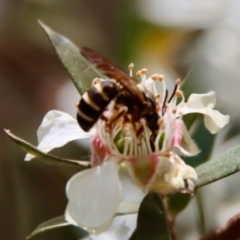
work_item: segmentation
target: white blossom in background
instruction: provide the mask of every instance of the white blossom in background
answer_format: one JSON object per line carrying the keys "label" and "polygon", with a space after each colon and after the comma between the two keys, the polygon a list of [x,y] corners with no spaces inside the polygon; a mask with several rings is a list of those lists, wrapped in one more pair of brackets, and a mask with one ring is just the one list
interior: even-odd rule
{"label": "white blossom in background", "polygon": [[[156,96],[158,114],[160,118],[158,122],[159,130],[155,134],[154,141],[150,140],[152,133],[143,118],[135,124],[141,130],[137,135],[136,130],[130,123],[123,123],[122,117],[115,121],[110,131],[105,120],[99,119],[90,132],[84,132],[78,125],[77,121],[67,114],[59,111],[51,111],[47,113],[38,131],[39,147],[40,151],[48,152],[54,148],[63,146],[70,141],[81,139],[86,139],[91,146],[91,162],[92,168],[75,174],[68,182],[66,189],[68,200],[65,216],[67,221],[94,234],[99,234],[110,226],[117,212],[122,212],[124,207],[132,204],[139,205],[146,192],[152,190],[167,194],[177,191],[191,193],[194,188],[194,182],[197,178],[195,170],[190,166],[186,165],[180,156],[195,156],[199,151],[182,121],[182,116],[191,113],[203,113],[206,128],[212,133],[216,133],[229,122],[229,116],[225,116],[212,108],[216,105],[215,92],[204,94],[192,94],[186,102],[183,92],[179,88],[181,82],[177,79],[173,93],[168,95],[165,81],[163,76],[156,74],[146,79],[146,68],[137,73],[142,79],[141,84]],[[114,110],[114,100],[103,114],[110,117]],[[26,160],[31,160],[34,156],[27,154]],[[124,190],[131,186],[130,192]],[[130,177],[132,182],[125,183]],[[135,197],[128,197],[131,192]]]}

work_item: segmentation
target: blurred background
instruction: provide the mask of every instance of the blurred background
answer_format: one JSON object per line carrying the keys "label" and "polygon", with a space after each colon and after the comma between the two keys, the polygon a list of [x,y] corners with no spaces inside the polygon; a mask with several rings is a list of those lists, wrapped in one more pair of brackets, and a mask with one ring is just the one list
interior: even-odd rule
{"label": "blurred background", "polygon": [[[150,74],[156,73],[163,74],[171,87],[177,78],[185,79],[187,77],[200,94],[211,90],[216,91],[218,100],[217,107],[222,113],[231,115],[231,124],[223,130],[215,140],[209,135],[200,134],[204,138],[196,140],[200,147],[209,154],[200,155],[193,165],[197,165],[232,148],[240,143],[239,107],[240,97],[240,2],[236,0],[204,0],[200,1],[188,0],[152,0],[118,1],[108,0],[102,1],[84,0],[0,0],[0,120],[1,128],[11,129],[13,133],[37,145],[36,131],[47,111],[54,109],[65,111],[75,116],[75,104],[80,98],[64,68],[58,59],[46,35],[36,21],[39,19],[56,31],[68,37],[78,46],[88,46],[107,56],[126,69],[130,62],[134,62],[136,71],[144,67],[148,69]],[[0,239],[16,240],[25,238],[40,223],[63,214],[67,201],[65,194],[65,185],[70,176],[74,174],[75,170],[46,165],[36,161],[24,163],[24,153],[2,133],[0,137],[0,204]],[[239,173],[228,178],[201,189],[201,204],[194,199],[185,211],[179,215],[175,228],[178,239],[196,240],[201,232],[211,230],[240,211]],[[52,239],[63,239],[74,240],[78,238],[78,233],[74,228],[66,227],[35,236],[35,240]],[[54,155],[74,158],[78,158],[79,148],[73,143],[60,150],[55,150]],[[212,142],[216,142],[213,149],[209,147]],[[209,146],[206,139],[210,139]],[[199,214],[200,205],[202,209]]]}

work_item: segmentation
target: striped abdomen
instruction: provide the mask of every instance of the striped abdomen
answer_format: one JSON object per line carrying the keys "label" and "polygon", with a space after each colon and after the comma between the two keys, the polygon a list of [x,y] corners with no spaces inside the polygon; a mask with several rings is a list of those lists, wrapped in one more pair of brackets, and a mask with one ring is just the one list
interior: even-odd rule
{"label": "striped abdomen", "polygon": [[109,103],[116,97],[119,92],[119,88],[116,83],[111,80],[104,80],[106,81],[101,81],[92,86],[87,92],[85,92],[80,100],[78,105],[77,120],[81,128],[85,131],[89,131],[97,121]]}

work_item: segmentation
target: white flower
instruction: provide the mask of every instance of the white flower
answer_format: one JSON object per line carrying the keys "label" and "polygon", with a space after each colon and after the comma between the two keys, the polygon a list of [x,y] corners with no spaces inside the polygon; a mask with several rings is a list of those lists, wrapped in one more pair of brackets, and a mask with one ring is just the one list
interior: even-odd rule
{"label": "white flower", "polygon": [[[179,79],[176,83],[173,93],[169,96],[163,76],[155,74],[146,80],[145,70],[138,72],[142,79],[141,85],[153,93],[156,97],[157,105],[159,130],[153,134],[146,123],[146,119],[141,119],[133,126],[131,122],[124,122],[123,118],[118,118],[110,128],[106,121],[100,118],[89,133],[82,131],[78,125],[77,121],[67,114],[59,111],[50,111],[45,117],[38,131],[39,149],[47,153],[54,148],[62,146],[70,141],[78,139],[88,139],[91,146],[91,162],[92,168],[76,174],[69,180],[66,190],[69,201],[65,213],[67,221],[81,227],[94,234],[99,234],[110,225],[117,211],[122,211],[125,203],[140,202],[144,195],[139,188],[145,192],[152,190],[167,194],[177,191],[191,193],[194,188],[193,180],[197,179],[196,171],[191,167],[185,164],[179,155],[192,156],[198,154],[198,148],[190,136],[182,120],[182,116],[189,113],[200,113],[205,115],[204,123],[210,132],[215,133],[229,122],[229,116],[225,116],[213,109],[216,102],[214,91],[206,94],[192,94],[186,103],[183,93],[179,89]],[[127,200],[128,194],[124,193],[124,188],[128,185],[134,186],[130,182],[126,185],[126,171],[137,186],[132,188],[138,198],[133,200]],[[114,110],[114,101],[112,101],[105,112],[105,117],[110,117]],[[29,160],[34,157],[28,154],[25,159]],[[161,94],[157,89],[162,89]]]}
{"label": "white flower", "polygon": [[84,240],[120,240],[118,239],[124,240],[128,240],[132,234],[135,228],[136,228],[136,224],[137,214],[130,214],[132,215],[123,216],[119,216],[115,217],[111,225],[102,233],[96,236],[97,235],[90,235],[83,239]]}

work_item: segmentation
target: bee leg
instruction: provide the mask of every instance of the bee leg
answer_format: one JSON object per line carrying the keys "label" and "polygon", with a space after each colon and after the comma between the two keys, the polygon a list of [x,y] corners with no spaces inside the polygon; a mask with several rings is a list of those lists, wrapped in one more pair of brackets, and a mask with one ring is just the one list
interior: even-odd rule
{"label": "bee leg", "polygon": [[152,132],[152,133],[149,139],[151,148],[154,153],[155,150],[155,144],[154,143],[156,138],[156,134]]}
{"label": "bee leg", "polygon": [[143,133],[144,129],[145,128],[141,125],[136,132],[137,137],[138,137]]}
{"label": "bee leg", "polygon": [[108,119],[105,115],[101,115],[100,118],[102,120],[106,122],[108,121]]}
{"label": "bee leg", "polygon": [[131,109],[131,113],[128,114],[128,117],[129,121],[131,124],[133,128],[135,133],[136,133],[137,136],[141,135],[139,133],[138,135],[138,130],[136,128],[136,124],[134,123],[138,122],[139,118],[139,111],[138,107],[134,106],[134,107],[135,108]]}
{"label": "bee leg", "polygon": [[121,106],[123,107],[120,107],[116,113],[111,116],[112,117],[108,119],[108,123],[107,124],[111,126],[112,124],[116,122],[116,121],[127,113],[128,109],[126,106]]}

